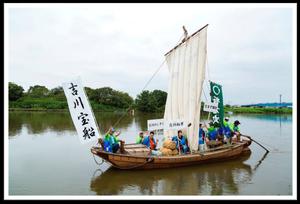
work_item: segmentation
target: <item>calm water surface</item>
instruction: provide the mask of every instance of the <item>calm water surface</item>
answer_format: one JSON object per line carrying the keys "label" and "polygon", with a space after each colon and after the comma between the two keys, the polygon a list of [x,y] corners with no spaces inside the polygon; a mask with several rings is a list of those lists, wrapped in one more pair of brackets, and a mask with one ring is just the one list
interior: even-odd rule
{"label": "calm water surface", "polygon": [[[235,160],[216,163],[171,169],[138,171],[125,171],[113,169],[106,163],[100,166],[96,164],[90,150],[95,143],[81,145],[68,112],[64,113],[9,112],[9,195],[292,195],[292,115],[232,115],[231,120],[238,119],[241,123],[241,130],[243,134],[249,135],[269,148],[270,153],[265,156],[265,151],[253,142],[250,147],[252,154]],[[162,114],[136,114],[138,115],[124,117],[120,124],[115,127],[123,132],[119,137],[129,143],[134,142],[139,130],[146,130],[148,119],[162,118]],[[118,120],[121,114],[111,113],[96,113],[96,117],[101,129],[102,133]]]}

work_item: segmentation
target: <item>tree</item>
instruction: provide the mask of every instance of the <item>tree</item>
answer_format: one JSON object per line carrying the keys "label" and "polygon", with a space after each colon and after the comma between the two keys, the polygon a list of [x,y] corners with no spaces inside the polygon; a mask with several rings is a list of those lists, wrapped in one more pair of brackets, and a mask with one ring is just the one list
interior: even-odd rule
{"label": "tree", "polygon": [[95,90],[89,87],[84,87],[86,93],[88,98],[90,99],[94,91]]}
{"label": "tree", "polygon": [[66,99],[63,88],[61,86],[57,86],[59,87],[56,87],[52,89],[49,91],[49,95],[55,98],[55,99],[62,100],[66,100]]}
{"label": "tree", "polygon": [[167,94],[166,92],[159,90],[155,90],[152,92],[151,93],[155,99],[158,107],[162,107],[166,104]]}
{"label": "tree", "polygon": [[9,99],[10,101],[14,101],[22,97],[23,95],[23,91],[24,91],[23,87],[16,84],[12,82],[9,82]]}
{"label": "tree", "polygon": [[131,96],[130,96],[126,93],[119,91],[117,91],[109,87],[105,87],[96,89],[91,93],[90,99],[98,103],[109,105],[121,108],[128,108],[133,102],[133,100]]}
{"label": "tree", "polygon": [[33,86],[30,86],[30,87],[27,93],[28,93],[28,96],[35,98],[39,98],[47,96],[49,94],[49,90],[44,86],[37,85]]}
{"label": "tree", "polygon": [[137,97],[135,101],[136,103],[136,105],[139,111],[146,112],[156,112],[157,108],[157,102],[152,93],[147,90],[146,90],[141,93],[142,94],[137,95]]}

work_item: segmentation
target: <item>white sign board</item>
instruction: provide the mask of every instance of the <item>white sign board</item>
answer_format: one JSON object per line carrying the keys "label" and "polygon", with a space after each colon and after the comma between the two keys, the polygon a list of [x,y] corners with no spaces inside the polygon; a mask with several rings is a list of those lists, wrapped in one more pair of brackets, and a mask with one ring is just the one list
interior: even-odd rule
{"label": "white sign board", "polygon": [[67,100],[68,105],[69,109],[74,125],[76,129],[81,143],[83,144],[92,141],[97,140],[99,136],[100,137],[94,117],[93,113],[85,93],[80,79],[78,78],[79,79],[68,82],[62,84]]}
{"label": "white sign board", "polygon": [[164,130],[179,130],[187,127],[186,123],[184,122],[186,121],[181,120],[177,119],[179,120],[165,121],[164,128]]}
{"label": "white sign board", "polygon": [[147,123],[148,131],[157,130],[163,129],[164,127],[164,119],[155,119],[151,120],[147,120]]}
{"label": "white sign board", "polygon": [[211,112],[216,113],[218,112],[218,104],[216,103],[206,102],[204,105],[203,110],[207,112]]}
{"label": "white sign board", "polygon": [[182,129],[186,127],[186,123],[182,120],[176,120],[168,121],[164,121],[164,119],[152,119],[154,120],[149,120],[147,121],[148,127],[148,131],[159,130],[163,129],[166,130],[177,130]]}

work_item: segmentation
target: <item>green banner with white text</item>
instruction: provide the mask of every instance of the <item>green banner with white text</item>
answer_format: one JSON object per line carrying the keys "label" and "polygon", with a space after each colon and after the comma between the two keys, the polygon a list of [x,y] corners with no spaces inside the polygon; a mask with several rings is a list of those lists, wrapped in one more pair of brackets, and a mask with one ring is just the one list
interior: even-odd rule
{"label": "green banner with white text", "polygon": [[224,111],[223,100],[222,86],[213,82],[210,81],[210,85],[211,91],[210,89],[211,102],[219,104],[218,105],[218,110],[216,113],[212,113],[212,120],[215,126],[218,127],[223,126]]}

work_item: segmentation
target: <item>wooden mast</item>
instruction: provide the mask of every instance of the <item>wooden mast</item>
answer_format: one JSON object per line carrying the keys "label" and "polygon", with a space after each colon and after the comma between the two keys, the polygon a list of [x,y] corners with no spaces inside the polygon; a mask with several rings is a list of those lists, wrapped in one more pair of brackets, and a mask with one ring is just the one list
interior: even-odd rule
{"label": "wooden mast", "polygon": [[188,37],[187,36],[186,40],[180,43],[168,52],[164,55],[166,56],[167,55],[182,44],[187,41],[189,40],[187,39],[189,39],[196,34],[209,25],[210,24],[207,24],[201,28]]}

